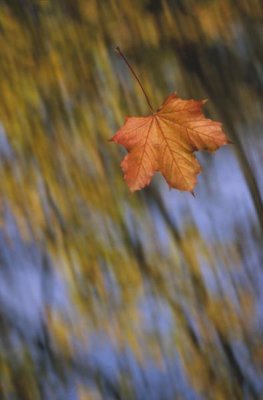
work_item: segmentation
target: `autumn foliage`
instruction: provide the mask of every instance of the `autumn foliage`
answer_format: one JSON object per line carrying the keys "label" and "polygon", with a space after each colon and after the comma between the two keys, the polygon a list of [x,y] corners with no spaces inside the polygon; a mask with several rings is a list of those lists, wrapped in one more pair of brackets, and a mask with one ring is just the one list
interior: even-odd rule
{"label": "autumn foliage", "polygon": [[168,96],[160,108],[147,117],[127,117],[125,123],[111,140],[124,146],[128,152],[121,164],[125,180],[131,191],[140,190],[150,183],[152,176],[159,171],[167,182],[170,188],[175,188],[184,191],[192,191],[196,183],[198,174],[201,170],[200,164],[193,153],[198,150],[206,150],[213,151],[230,142],[222,129],[222,124],[206,118],[202,111],[202,106],[207,101],[182,100],[175,94]]}

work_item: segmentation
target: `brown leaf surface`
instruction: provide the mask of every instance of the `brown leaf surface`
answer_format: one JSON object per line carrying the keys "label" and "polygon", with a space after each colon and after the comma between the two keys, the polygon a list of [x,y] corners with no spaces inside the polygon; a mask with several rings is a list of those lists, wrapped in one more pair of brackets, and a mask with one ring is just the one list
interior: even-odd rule
{"label": "brown leaf surface", "polygon": [[230,142],[222,129],[222,124],[206,118],[202,111],[202,106],[207,101],[183,100],[173,94],[168,97],[157,111],[146,117],[127,117],[125,122],[111,140],[123,146],[129,151],[121,163],[125,180],[131,191],[140,190],[149,184],[154,173],[159,171],[164,177],[170,187],[185,191],[192,191],[196,183],[198,174],[201,170],[200,164],[193,153],[198,150],[206,150],[213,151]]}

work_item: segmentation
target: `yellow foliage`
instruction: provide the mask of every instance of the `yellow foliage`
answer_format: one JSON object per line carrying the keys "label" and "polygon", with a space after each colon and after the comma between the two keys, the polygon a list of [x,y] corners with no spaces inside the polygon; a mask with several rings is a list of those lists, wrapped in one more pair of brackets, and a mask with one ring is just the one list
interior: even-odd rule
{"label": "yellow foliage", "polygon": [[98,391],[94,389],[84,387],[79,385],[78,388],[78,400],[102,400],[102,398]]}
{"label": "yellow foliage", "polygon": [[[217,273],[220,264],[224,265],[228,282],[234,287],[230,276],[233,268],[243,268],[238,243],[223,244],[218,241],[207,243],[189,215],[185,219],[183,229],[174,226],[158,192],[155,197],[151,187],[141,195],[129,195],[119,169],[120,151],[107,142],[127,114],[148,113],[138,85],[130,77],[114,51],[116,44],[121,47],[139,74],[154,104],[159,104],[164,92],[179,88],[186,93],[187,89],[205,91],[191,69],[186,71],[180,54],[193,45],[204,51],[207,44],[222,42],[235,54],[236,27],[240,26],[240,11],[252,18],[261,17],[261,0],[245,1],[216,0],[201,2],[185,1],[181,2],[161,1],[158,11],[150,11],[148,1],[135,0],[99,2],[95,0],[69,2],[81,10],[76,18],[68,11],[69,1],[40,0],[26,3],[37,6],[37,16],[25,7],[21,16],[7,1],[0,6],[0,93],[0,120],[12,152],[10,159],[1,156],[0,174],[1,182],[1,227],[5,226],[5,207],[12,212],[24,242],[36,243],[50,258],[65,284],[74,310],[73,319],[51,309],[47,310],[47,325],[55,353],[73,357],[72,338],[89,346],[88,334],[103,332],[119,352],[129,347],[141,365],[149,357],[160,369],[165,367],[165,358],[170,357],[176,344],[186,371],[198,390],[213,399],[232,399],[228,374],[229,370],[217,342],[217,333],[228,339],[241,336],[248,332],[254,315],[254,293],[234,288],[239,304],[235,306],[230,298],[218,295]],[[150,294],[162,299],[171,312],[171,331],[151,336],[144,330],[140,302]],[[12,367],[0,362],[1,396],[8,396],[12,389],[15,396],[20,389],[24,399],[38,400],[32,364],[25,358],[24,375],[16,392]],[[254,104],[253,89],[243,81],[232,88],[246,106],[237,113],[247,115],[247,105]],[[200,336],[200,346],[193,346],[187,326],[188,311]],[[208,265],[217,287],[214,294],[206,285],[202,269],[202,260]],[[97,391],[79,386],[79,400],[101,398]],[[157,211],[167,233],[164,244],[156,216]],[[256,356],[262,361],[262,352],[259,347]],[[200,69],[204,68],[204,60],[199,58]],[[6,244],[12,247],[12,234]],[[215,371],[214,365],[223,367]]]}
{"label": "yellow foliage", "polygon": [[69,330],[69,326],[61,316],[60,314],[52,312],[48,310],[47,311],[47,320],[48,328],[55,346],[66,355],[68,355],[68,356],[72,353],[71,338],[71,333]]}

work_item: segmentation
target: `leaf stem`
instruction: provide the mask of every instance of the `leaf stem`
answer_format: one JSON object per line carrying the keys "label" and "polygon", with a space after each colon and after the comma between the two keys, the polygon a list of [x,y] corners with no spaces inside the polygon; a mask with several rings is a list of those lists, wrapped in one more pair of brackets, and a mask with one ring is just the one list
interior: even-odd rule
{"label": "leaf stem", "polygon": [[122,52],[119,47],[116,47],[116,50],[117,52],[122,58],[130,70],[132,74],[138,83],[144,95],[148,105],[152,112],[154,112],[154,110],[151,104],[148,96],[139,79],[137,75],[130,64],[127,59]]}

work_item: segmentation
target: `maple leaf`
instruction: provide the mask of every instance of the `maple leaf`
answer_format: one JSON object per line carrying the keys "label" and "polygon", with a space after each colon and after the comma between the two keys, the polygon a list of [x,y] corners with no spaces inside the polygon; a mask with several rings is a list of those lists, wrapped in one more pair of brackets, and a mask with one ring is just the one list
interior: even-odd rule
{"label": "maple leaf", "polygon": [[125,179],[131,191],[139,190],[149,184],[154,173],[159,171],[164,177],[170,188],[175,188],[184,191],[192,191],[196,183],[198,174],[201,170],[200,165],[193,152],[199,150],[206,150],[213,151],[230,142],[222,129],[222,124],[206,118],[202,111],[202,106],[207,101],[185,100],[179,99],[175,93],[168,97],[157,111],[146,117],[127,117],[125,123],[111,140],[124,146],[129,151],[121,163]]}
{"label": "maple leaf", "polygon": [[202,111],[202,107],[207,100],[184,100],[178,97],[175,93],[168,96],[159,109],[154,112],[148,97],[139,79],[123,54],[117,46],[117,51],[127,64],[142,90],[149,106],[152,111],[151,115],[144,117],[127,117],[124,124],[110,140],[124,146],[129,151],[121,163],[121,165],[127,184],[131,191],[140,190],[149,184],[154,173],[160,172],[168,183],[169,187],[192,192],[197,180],[197,176],[201,169],[200,165],[193,152],[199,150],[205,150],[214,151],[226,144],[231,142],[224,133],[220,122],[213,121],[205,117]]}

